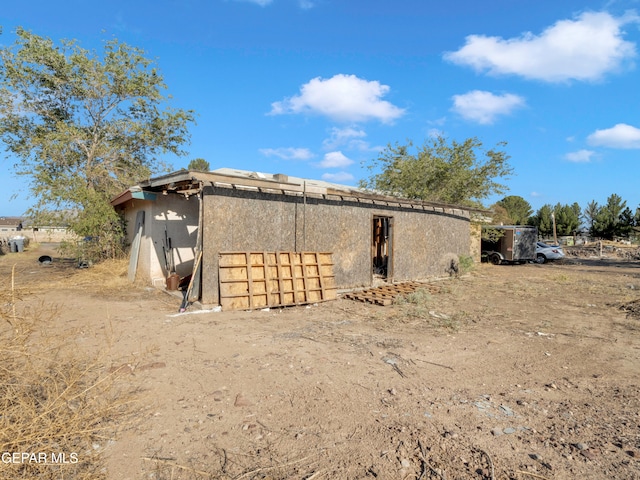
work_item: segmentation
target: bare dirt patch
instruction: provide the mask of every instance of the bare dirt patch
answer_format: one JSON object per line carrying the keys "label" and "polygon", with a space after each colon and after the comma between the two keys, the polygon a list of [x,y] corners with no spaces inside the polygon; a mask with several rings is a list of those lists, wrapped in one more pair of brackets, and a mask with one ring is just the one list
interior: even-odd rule
{"label": "bare dirt patch", "polygon": [[506,266],[478,265],[472,273],[461,278],[437,282],[437,286],[390,306],[374,306],[343,299],[316,305],[264,311],[178,314],[179,299],[143,286],[127,284],[123,265],[80,269],[55,257],[50,266],[37,264],[42,250],[0,256],[0,278],[4,279],[15,263],[22,309],[46,305],[58,313],[48,327],[65,334],[76,351],[91,353],[111,343],[103,370],[118,372],[121,385],[139,389],[138,420],[103,445],[109,479],[206,479],[375,479],[563,479],[640,478],[640,320],[619,307],[640,298],[640,263],[619,258],[603,259],[579,258],[559,264]]}

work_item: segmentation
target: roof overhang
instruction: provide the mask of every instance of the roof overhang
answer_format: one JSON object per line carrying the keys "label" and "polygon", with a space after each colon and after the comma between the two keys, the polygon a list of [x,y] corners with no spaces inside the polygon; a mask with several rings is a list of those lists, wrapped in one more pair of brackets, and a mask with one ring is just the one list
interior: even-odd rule
{"label": "roof overhang", "polygon": [[111,205],[116,206],[125,203],[130,200],[136,199],[152,201],[156,199],[157,194],[152,192],[142,190],[138,187],[131,187],[123,192],[119,195],[111,200]]}
{"label": "roof overhang", "polygon": [[291,180],[287,177],[277,175],[273,178],[253,177],[216,172],[204,172],[183,170],[146,180],[122,193],[111,201],[113,207],[132,199],[155,200],[155,194],[179,193],[188,196],[199,193],[203,186],[214,186],[256,190],[268,192],[278,192],[299,195],[317,195],[335,198],[350,199],[367,203],[378,203],[388,205],[394,205],[418,209],[425,209],[438,211],[459,210],[470,212],[487,212],[486,210],[473,207],[409,199],[367,191],[348,186],[333,184],[329,186],[316,183],[312,180],[299,179]]}

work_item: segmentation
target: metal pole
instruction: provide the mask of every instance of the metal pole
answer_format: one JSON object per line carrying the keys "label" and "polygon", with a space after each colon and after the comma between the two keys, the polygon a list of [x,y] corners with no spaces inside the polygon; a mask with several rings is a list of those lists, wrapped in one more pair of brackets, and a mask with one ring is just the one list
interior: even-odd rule
{"label": "metal pole", "polygon": [[303,184],[303,235],[302,250],[306,252],[306,181],[304,181]]}

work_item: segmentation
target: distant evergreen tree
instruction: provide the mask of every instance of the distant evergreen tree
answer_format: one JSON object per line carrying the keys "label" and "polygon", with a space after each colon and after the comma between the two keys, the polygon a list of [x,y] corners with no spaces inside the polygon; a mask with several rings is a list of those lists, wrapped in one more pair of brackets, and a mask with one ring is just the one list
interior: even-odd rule
{"label": "distant evergreen tree", "polygon": [[623,201],[621,197],[616,194],[613,194],[608,197],[606,204],[599,208],[593,223],[592,234],[593,236],[611,240],[615,237],[623,236],[626,229],[621,216],[626,207],[626,201]]}
{"label": "distant evergreen tree", "polygon": [[538,227],[538,234],[543,237],[553,235],[553,222],[551,214],[553,213],[553,209],[550,204],[545,204],[537,211],[535,215],[531,216],[529,220],[529,224]]}
{"label": "distant evergreen tree", "polygon": [[512,195],[505,197],[496,203],[505,209],[509,216],[513,225],[525,225],[528,223],[529,219],[533,212],[531,205],[523,197]]}
{"label": "distant evergreen tree", "polygon": [[581,211],[580,206],[576,203],[570,206],[568,205],[562,205],[558,203],[554,208],[553,212],[554,212],[556,220],[556,230],[557,234],[562,236],[573,235],[578,231],[581,224],[580,215]]}
{"label": "distant evergreen tree", "polygon": [[584,209],[581,217],[587,226],[589,235],[595,236],[594,230],[594,226],[597,215],[600,208],[596,201],[593,200],[587,204],[587,205]]}
{"label": "distant evergreen tree", "polygon": [[191,160],[189,164],[188,165],[188,170],[201,171],[206,172],[210,171],[210,166],[209,162],[202,158],[197,158],[192,160]]}
{"label": "distant evergreen tree", "polygon": [[619,235],[623,237],[629,237],[633,231],[636,224],[636,218],[634,214],[628,206],[620,214],[619,218],[619,222],[618,231]]}

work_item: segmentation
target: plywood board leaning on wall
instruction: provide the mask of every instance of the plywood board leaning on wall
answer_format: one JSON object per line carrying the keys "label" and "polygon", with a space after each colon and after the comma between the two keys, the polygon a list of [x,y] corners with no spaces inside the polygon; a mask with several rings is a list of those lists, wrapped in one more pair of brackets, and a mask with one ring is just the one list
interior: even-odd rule
{"label": "plywood board leaning on wall", "polygon": [[336,299],[337,294],[333,269],[332,254],[327,252],[221,252],[219,262],[220,303],[223,310],[236,310],[307,304]]}

